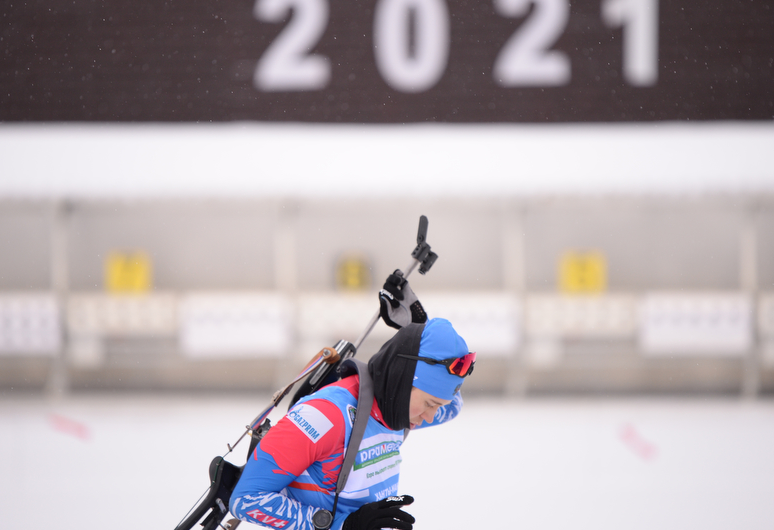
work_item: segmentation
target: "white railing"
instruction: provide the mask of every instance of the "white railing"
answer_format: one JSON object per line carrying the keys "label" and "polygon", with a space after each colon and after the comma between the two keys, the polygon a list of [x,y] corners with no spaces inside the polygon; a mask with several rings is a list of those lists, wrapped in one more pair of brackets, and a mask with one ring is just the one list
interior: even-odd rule
{"label": "white railing", "polygon": [[662,292],[648,294],[640,301],[639,344],[641,352],[647,355],[684,355],[688,354],[707,355],[726,355],[737,356],[742,355],[751,348],[753,341],[752,303],[750,297],[741,293],[694,293],[690,294]]}
{"label": "white railing", "polygon": [[770,339],[774,339],[774,293],[765,293],[760,296],[758,310],[758,328],[761,336]]}
{"label": "white railing", "polygon": [[622,338],[633,336],[636,330],[636,299],[632,296],[623,294],[601,295],[578,295],[537,294],[527,296],[526,301],[525,324],[526,334],[536,337],[595,339]]}
{"label": "white railing", "polygon": [[442,317],[450,321],[461,336],[465,339],[469,349],[477,351],[482,357],[508,357],[520,348],[522,337],[522,314],[521,303],[517,298],[507,294],[494,292],[474,292],[472,293],[455,293],[433,294],[422,297],[422,303],[430,317]]}
{"label": "white railing", "polygon": [[60,311],[54,296],[50,293],[2,293],[0,297],[0,355],[40,355],[49,356],[56,355],[60,349],[61,341]]}
{"label": "white railing", "polygon": [[[103,293],[72,293],[67,299],[63,315],[52,293],[0,293],[0,355],[54,355],[65,346],[76,353],[99,347],[108,338],[175,338],[182,354],[188,358],[227,357],[280,357],[297,353],[298,344],[328,345],[341,338],[353,341],[379,307],[376,294],[306,293],[293,298],[277,292],[224,292],[154,293],[143,295],[111,295]],[[756,330],[763,341],[774,339],[774,293],[763,293],[755,304],[750,296],[742,292],[653,292],[641,294],[567,295],[540,292],[523,297],[501,292],[445,292],[422,295],[422,301],[430,317],[447,317],[474,350],[483,356],[502,357],[514,356],[527,340],[633,340],[643,356],[717,355],[740,356],[754,347]],[[377,341],[387,340],[395,331],[380,322],[370,336]],[[62,344],[61,322],[65,323],[68,344]]]}
{"label": "white railing", "polygon": [[277,357],[288,353],[293,343],[293,309],[290,299],[279,294],[269,293],[221,293],[191,293],[180,297],[178,329],[181,351],[190,358],[237,357]]}
{"label": "white railing", "polygon": [[80,293],[69,296],[67,304],[67,328],[71,336],[112,337],[130,337],[175,335],[178,331],[177,315],[178,309],[178,297],[170,293],[155,293],[144,295],[113,295],[101,293]]}

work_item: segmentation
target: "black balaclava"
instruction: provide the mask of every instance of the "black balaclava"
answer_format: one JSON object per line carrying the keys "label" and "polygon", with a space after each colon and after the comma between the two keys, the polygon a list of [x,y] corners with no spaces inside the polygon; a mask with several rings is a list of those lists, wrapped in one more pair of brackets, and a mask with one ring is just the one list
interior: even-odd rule
{"label": "black balaclava", "polygon": [[416,356],[419,351],[422,333],[426,325],[412,323],[398,330],[396,334],[382,346],[379,351],[368,361],[368,369],[374,383],[374,395],[385,422],[391,430],[402,430],[410,427],[409,406],[414,374],[417,361],[396,356],[400,353]]}

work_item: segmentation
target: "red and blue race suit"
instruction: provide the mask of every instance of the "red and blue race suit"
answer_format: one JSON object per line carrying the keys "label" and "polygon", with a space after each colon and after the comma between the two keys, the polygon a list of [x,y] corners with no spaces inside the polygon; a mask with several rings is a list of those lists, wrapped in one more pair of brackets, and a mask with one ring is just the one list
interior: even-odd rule
{"label": "red and blue race suit", "polygon": [[[332,511],[337,479],[343,462],[344,451],[350,437],[357,405],[359,378],[354,375],[326,387],[299,401],[265,436],[249,458],[242,475],[231,497],[230,511],[242,521],[287,530],[314,530],[312,515],[320,508]],[[372,411],[352,469],[338,502],[332,530],[340,530],[345,518],[364,504],[397,494],[401,459],[400,450],[405,432],[392,430],[385,426],[375,399]],[[436,425],[454,418],[462,408],[462,400],[458,393],[452,403],[439,409],[430,425]]]}

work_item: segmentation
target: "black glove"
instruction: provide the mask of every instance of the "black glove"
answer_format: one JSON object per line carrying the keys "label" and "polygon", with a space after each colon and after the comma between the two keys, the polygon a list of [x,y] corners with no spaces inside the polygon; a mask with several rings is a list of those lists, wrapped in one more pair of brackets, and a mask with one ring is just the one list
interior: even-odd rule
{"label": "black glove", "polygon": [[414,503],[414,498],[407,495],[389,497],[380,501],[365,504],[346,518],[341,530],[375,530],[386,528],[405,530],[412,530],[415,518],[408,513],[403,511],[399,507]]}
{"label": "black glove", "polygon": [[427,316],[423,307],[400,270],[396,270],[387,279],[382,289],[379,293],[380,307],[380,316],[388,326],[399,329],[410,323],[423,323],[427,322]]}

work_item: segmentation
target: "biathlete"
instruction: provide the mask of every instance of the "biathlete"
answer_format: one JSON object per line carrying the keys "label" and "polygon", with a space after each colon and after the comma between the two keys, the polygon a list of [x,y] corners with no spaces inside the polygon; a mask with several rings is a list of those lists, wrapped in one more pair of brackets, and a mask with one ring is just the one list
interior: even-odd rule
{"label": "biathlete", "polygon": [[[392,274],[380,293],[381,313],[385,323],[399,329],[368,362],[368,371],[373,381],[374,401],[352,470],[338,499],[330,529],[335,530],[374,530],[384,528],[412,530],[415,519],[401,507],[414,502],[409,495],[397,496],[401,460],[400,449],[408,430],[437,425],[453,419],[462,409],[460,387],[473,369],[475,357],[449,321],[439,318],[428,320],[421,305],[404,278]],[[315,530],[313,518],[318,511],[333,511],[336,485],[354,422],[360,383],[359,375],[344,373],[341,379],[298,401],[264,437],[249,457],[240,479],[231,496],[230,511],[241,521],[287,530]]]}

